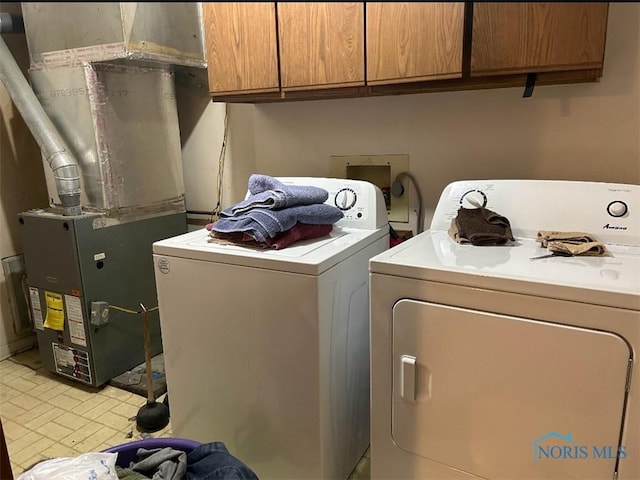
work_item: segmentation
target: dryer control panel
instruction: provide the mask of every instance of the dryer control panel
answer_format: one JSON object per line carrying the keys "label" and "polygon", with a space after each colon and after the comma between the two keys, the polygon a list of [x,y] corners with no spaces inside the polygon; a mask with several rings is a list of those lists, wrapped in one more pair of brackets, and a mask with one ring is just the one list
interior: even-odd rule
{"label": "dryer control panel", "polygon": [[441,195],[432,220],[431,229],[447,230],[460,208],[474,208],[485,207],[509,219],[514,235],[535,238],[538,231],[545,230],[589,232],[602,242],[619,245],[640,246],[640,185],[573,181],[539,180],[473,180],[453,182],[446,187]]}
{"label": "dryer control panel", "polygon": [[345,216],[335,224],[347,228],[353,228],[371,230],[379,229],[388,224],[388,217],[383,194],[377,186],[369,182],[358,180],[315,177],[276,177],[279,181],[287,185],[313,186],[325,189],[328,193],[328,198],[325,203],[334,206],[341,210]]}

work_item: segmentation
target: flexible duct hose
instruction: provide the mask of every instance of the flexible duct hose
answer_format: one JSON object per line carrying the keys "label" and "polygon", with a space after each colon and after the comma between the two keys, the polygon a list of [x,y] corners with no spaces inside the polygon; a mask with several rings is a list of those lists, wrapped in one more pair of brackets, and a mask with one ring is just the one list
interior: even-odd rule
{"label": "flexible duct hose", "polygon": [[[80,181],[78,163],[44,110],[23,74],[1,35],[0,38],[0,78],[29,129],[41,149],[43,155],[53,170],[57,191],[64,209],[64,215],[80,215],[82,211],[80,200]],[[5,30],[7,24],[11,25],[15,23],[6,21],[6,14],[0,14],[0,33]]]}

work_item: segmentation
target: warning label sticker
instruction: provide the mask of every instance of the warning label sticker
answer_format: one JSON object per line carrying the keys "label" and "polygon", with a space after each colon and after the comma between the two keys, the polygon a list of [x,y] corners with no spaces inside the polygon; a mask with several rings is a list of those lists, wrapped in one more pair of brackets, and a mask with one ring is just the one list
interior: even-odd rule
{"label": "warning label sticker", "polygon": [[82,305],[80,298],[72,295],[65,295],[65,300],[66,310],[69,326],[70,339],[72,343],[83,346],[87,346]]}
{"label": "warning label sticker", "polygon": [[34,287],[29,287],[30,299],[31,303],[32,317],[35,328],[39,330],[44,330],[44,323],[39,293],[38,289]]}
{"label": "warning label sticker", "polygon": [[52,343],[55,364],[57,373],[91,384],[91,374],[89,358],[87,352],[64,345]]}

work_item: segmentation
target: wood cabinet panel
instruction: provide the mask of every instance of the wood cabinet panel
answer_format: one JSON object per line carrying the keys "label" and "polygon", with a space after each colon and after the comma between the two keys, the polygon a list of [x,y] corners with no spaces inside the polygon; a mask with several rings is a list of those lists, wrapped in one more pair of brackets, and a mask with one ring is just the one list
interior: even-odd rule
{"label": "wood cabinet panel", "polygon": [[204,2],[202,6],[205,32],[208,67],[209,90],[213,94],[247,92],[254,93],[279,91],[279,83],[276,37],[275,3],[229,2]]}
{"label": "wood cabinet panel", "polygon": [[603,63],[608,7],[608,3],[556,3],[552,2],[488,3],[475,2],[473,9],[473,20],[471,70],[472,75],[493,75],[503,73],[518,73],[601,68]]}
{"label": "wood cabinet panel", "polygon": [[364,3],[286,2],[277,4],[280,64],[283,91],[291,90],[357,86],[364,85]]}
{"label": "wood cabinet panel", "polygon": [[449,3],[409,2],[366,2],[367,60],[367,84],[371,85],[428,80],[458,78],[462,76],[462,59],[464,8],[464,2]]}
{"label": "wood cabinet panel", "polygon": [[204,2],[203,17],[207,49],[209,88],[214,100],[255,103],[293,100],[350,97],[521,86],[532,78],[528,74],[534,71],[539,85],[598,81],[602,74],[609,3],[541,2],[289,2]]}

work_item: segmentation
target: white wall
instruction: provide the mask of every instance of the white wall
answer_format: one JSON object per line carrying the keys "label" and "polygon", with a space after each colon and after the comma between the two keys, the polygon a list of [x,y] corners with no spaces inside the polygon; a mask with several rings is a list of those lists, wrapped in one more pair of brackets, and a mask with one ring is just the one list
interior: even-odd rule
{"label": "white wall", "polygon": [[[309,101],[249,106],[231,105],[231,116],[241,108],[250,108],[252,121],[232,125],[231,134],[245,144],[253,142],[253,148],[229,152],[228,167],[234,174],[234,184],[225,184],[229,190],[225,195],[226,205],[242,200],[249,174],[253,171],[271,175],[329,176],[331,155],[389,154],[409,154],[410,171],[418,181],[426,204],[427,225],[440,193],[447,183],[457,179],[503,178],[560,179],[630,183],[640,183],[640,5],[635,3],[611,3],[610,7],[603,79],[596,83],[536,87],[532,98],[522,99],[523,88],[517,88],[393,96],[373,98]],[[217,119],[199,127],[208,134],[191,140],[213,149],[207,157],[191,158],[192,164],[185,164],[185,175],[192,167],[204,171],[204,166],[216,161],[220,142],[211,140],[222,129]],[[187,184],[187,197],[198,204],[196,187]],[[209,178],[198,176],[194,183],[215,185],[214,175]],[[221,108],[211,103],[207,109]]]}
{"label": "white wall", "polygon": [[538,87],[531,98],[522,99],[523,88],[423,94],[347,100],[320,101],[259,106],[255,109],[256,168],[264,173],[277,175],[298,174],[326,175],[329,171],[329,156],[334,155],[379,154],[410,154],[410,170],[420,185],[428,209],[433,209],[442,190],[450,181],[462,179],[501,178],[560,179],[640,183],[640,4],[611,4],[603,79],[599,83]]}
{"label": "white wall", "polygon": [[[0,259],[21,253],[18,228],[18,213],[32,208],[49,206],[43,170],[42,159],[39,148],[12,102],[2,83],[0,83]],[[35,344],[35,334],[15,335],[8,299],[8,285],[3,272],[0,268],[0,359],[5,358],[11,353]],[[25,76],[29,64],[27,47],[24,34],[7,34],[2,36]],[[3,3],[2,12],[19,13],[19,3]]]}
{"label": "white wall", "polygon": [[[197,78],[193,81],[181,74],[176,74],[176,93],[181,136],[186,205],[188,210],[203,211],[213,211],[219,199],[222,205],[227,206],[238,201],[235,192],[240,192],[241,199],[246,190],[248,177],[255,169],[254,158],[253,105],[228,105],[228,132],[226,143],[226,154],[221,159],[221,152],[224,136],[224,121],[227,110],[225,103],[213,103],[207,89],[206,70]],[[222,171],[222,197],[218,198],[218,171]],[[201,218],[206,222],[206,216],[195,216]],[[236,158],[236,162],[232,164],[232,158]]]}

